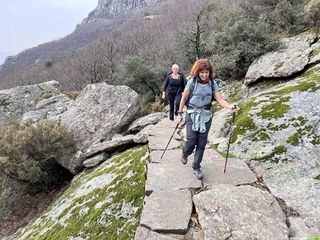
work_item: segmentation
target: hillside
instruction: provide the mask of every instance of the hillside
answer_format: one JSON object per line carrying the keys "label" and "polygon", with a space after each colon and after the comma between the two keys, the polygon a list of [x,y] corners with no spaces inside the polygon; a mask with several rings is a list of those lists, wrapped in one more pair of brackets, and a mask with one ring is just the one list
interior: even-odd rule
{"label": "hillside", "polygon": [[4,77],[17,71],[21,71],[23,69],[29,69],[37,65],[43,64],[49,60],[63,58],[70,56],[78,49],[87,45],[107,33],[117,29],[136,11],[142,8],[150,6],[158,1],[132,1],[100,0],[96,9],[89,13],[87,18],[84,19],[82,23],[77,25],[74,31],[68,35],[60,39],[54,41],[41,44],[40,45],[24,51],[15,56],[9,56],[6,60],[0,67],[0,82]]}

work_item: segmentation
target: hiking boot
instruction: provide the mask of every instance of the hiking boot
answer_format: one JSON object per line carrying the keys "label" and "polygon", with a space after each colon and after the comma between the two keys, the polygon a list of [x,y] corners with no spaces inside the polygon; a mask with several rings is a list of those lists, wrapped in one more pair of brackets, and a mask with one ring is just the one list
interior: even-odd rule
{"label": "hiking boot", "polygon": [[181,159],[182,164],[185,164],[183,165],[187,164],[188,159],[182,152]]}
{"label": "hiking boot", "polygon": [[201,170],[202,169],[193,169],[193,173],[194,173],[197,179],[199,179],[203,178],[203,174]]}

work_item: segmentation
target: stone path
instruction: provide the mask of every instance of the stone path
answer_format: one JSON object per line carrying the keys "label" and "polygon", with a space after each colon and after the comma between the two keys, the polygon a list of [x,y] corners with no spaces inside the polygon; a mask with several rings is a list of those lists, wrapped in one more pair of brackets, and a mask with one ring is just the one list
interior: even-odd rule
{"label": "stone path", "polygon": [[[201,234],[189,234],[192,215],[197,216],[196,209],[197,207],[201,213],[211,210],[207,210],[203,211],[203,206],[194,206],[194,194],[205,189],[214,189],[218,186],[231,186],[229,192],[233,192],[232,187],[251,184],[257,181],[255,176],[248,166],[244,161],[237,159],[229,159],[226,174],[223,173],[225,159],[212,149],[209,148],[205,150],[202,166],[204,177],[201,181],[196,179],[192,172],[192,167],[193,155],[190,156],[188,162],[185,166],[180,162],[180,158],[183,144],[182,138],[176,132],[163,158],[160,158],[177,123],[164,119],[155,126],[150,134],[149,139],[150,161],[148,165],[146,187],[145,205],[142,214],[140,225],[135,236],[136,240],[146,239],[151,240],[156,239],[211,239],[212,235],[208,238],[209,232]],[[243,200],[248,206],[260,199],[250,199],[250,201]],[[277,201],[265,203],[272,205]],[[280,206],[273,210],[279,212]],[[202,214],[199,219],[206,218]],[[201,198],[201,192],[198,196],[197,199]],[[279,214],[283,217],[281,209]],[[282,236],[278,239],[285,239]],[[282,231],[284,235],[288,233]],[[283,224],[286,227],[284,219]],[[269,228],[264,231],[268,232]]]}

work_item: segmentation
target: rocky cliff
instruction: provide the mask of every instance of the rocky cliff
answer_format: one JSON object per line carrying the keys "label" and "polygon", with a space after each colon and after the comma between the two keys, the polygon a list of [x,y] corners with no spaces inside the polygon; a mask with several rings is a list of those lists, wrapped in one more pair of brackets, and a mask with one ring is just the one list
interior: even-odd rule
{"label": "rocky cliff", "polygon": [[88,17],[83,20],[82,24],[88,24],[88,23],[103,19],[111,19],[115,17],[115,16],[122,15],[129,13],[141,8],[153,5],[154,4],[161,1],[162,0],[99,0],[98,5],[96,9],[89,13]]}
{"label": "rocky cliff", "polygon": [[47,60],[57,59],[62,56],[65,58],[67,56],[78,49],[96,40],[107,32],[111,32],[111,31],[121,27],[126,20],[125,18],[139,9],[150,6],[164,0],[99,0],[98,5],[93,11],[89,13],[87,17],[83,20],[82,24],[79,24],[74,31],[61,39],[41,44],[38,46],[25,50],[17,55],[7,57],[5,62],[0,67],[0,80],[10,73],[41,64],[44,64]]}

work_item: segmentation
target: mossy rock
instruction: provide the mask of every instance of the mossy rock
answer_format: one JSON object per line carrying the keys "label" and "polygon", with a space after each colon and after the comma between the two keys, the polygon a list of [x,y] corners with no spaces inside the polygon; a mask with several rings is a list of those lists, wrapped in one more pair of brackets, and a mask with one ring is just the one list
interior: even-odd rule
{"label": "mossy rock", "polygon": [[232,132],[231,137],[231,141],[232,143],[236,142],[237,139],[239,135],[243,135],[248,131],[252,131],[257,129],[257,128],[254,122],[250,113],[250,112],[256,104],[253,99],[250,100],[242,104],[240,104],[240,111],[238,116],[236,117],[235,122],[235,126]]}
{"label": "mossy rock", "polygon": [[287,152],[287,150],[285,146],[278,146],[273,149],[272,153],[269,154],[265,156],[257,158],[251,159],[252,160],[257,161],[261,161],[265,162],[266,161],[270,161],[275,163],[279,163],[280,160],[285,160],[280,156],[283,154]]}
{"label": "mossy rock", "polygon": [[311,58],[316,56],[320,55],[320,48],[316,49],[312,52],[310,56]]}
{"label": "mossy rock", "polygon": [[259,116],[263,119],[275,119],[283,117],[285,112],[289,109],[289,105],[283,103],[289,101],[290,97],[282,97],[269,104],[263,106],[260,112],[256,114]]}
{"label": "mossy rock", "polygon": [[74,178],[70,186],[52,205],[42,216],[31,222],[8,239],[35,239],[39,240],[50,239],[107,239],[111,240],[126,239],[133,239],[135,231],[139,224],[144,198],[145,174],[147,159],[147,147],[142,147],[137,149],[132,149],[117,155],[107,161],[98,167],[91,170],[86,170]]}

